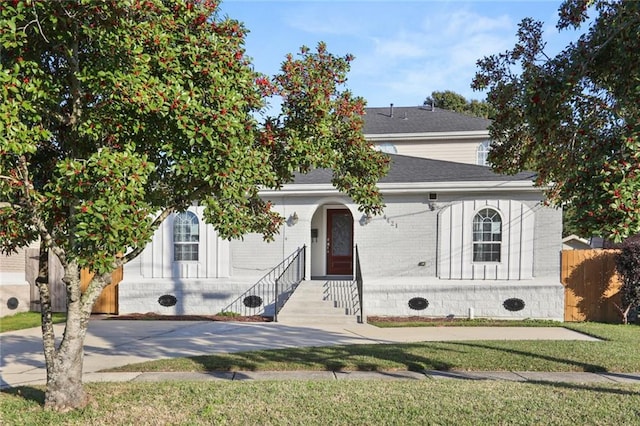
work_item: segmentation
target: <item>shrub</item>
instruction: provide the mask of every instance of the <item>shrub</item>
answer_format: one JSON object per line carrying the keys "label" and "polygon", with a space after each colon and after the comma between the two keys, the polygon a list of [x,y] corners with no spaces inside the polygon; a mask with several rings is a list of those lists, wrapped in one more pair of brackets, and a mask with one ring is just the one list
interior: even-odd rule
{"label": "shrub", "polygon": [[620,290],[622,298],[622,306],[616,305],[622,316],[624,325],[628,323],[629,311],[640,306],[640,241],[636,240],[627,240],[621,245],[621,250],[616,257],[616,269],[622,280],[622,286]]}
{"label": "shrub", "polygon": [[216,316],[229,317],[238,317],[243,316],[239,313],[230,311],[224,311],[217,313]]}

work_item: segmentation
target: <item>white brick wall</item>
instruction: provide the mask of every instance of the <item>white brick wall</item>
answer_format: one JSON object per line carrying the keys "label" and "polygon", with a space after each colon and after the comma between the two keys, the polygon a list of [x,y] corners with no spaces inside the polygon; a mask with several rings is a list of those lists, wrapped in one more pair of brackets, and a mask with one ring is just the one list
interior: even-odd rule
{"label": "white brick wall", "polygon": [[[190,314],[195,315],[212,315],[218,313],[241,294],[258,281],[259,277],[248,277],[244,280],[218,279],[160,280],[152,280],[132,282],[125,279],[119,284],[119,314],[142,313],[158,313],[168,315]],[[171,295],[177,298],[177,305],[170,307],[161,306],[158,300],[162,295]]]}
{"label": "white brick wall", "polygon": [[[358,245],[363,273],[368,277],[391,276],[435,276],[436,267],[437,233],[437,212],[430,210],[424,195],[401,195],[390,197],[385,197],[386,206],[383,216],[374,217],[369,224],[363,225],[356,223],[357,234],[356,244]],[[419,266],[420,262],[424,262],[425,266]]]}
{"label": "white brick wall", "polygon": [[[411,278],[394,278],[370,280],[365,277],[364,294],[365,315],[390,316],[408,316],[443,317],[451,315],[464,318],[468,317],[471,308],[476,318],[516,319],[535,318],[562,321],[564,316],[564,289],[559,282],[541,280],[513,282],[509,281],[469,281],[431,280]],[[517,298],[525,301],[525,307],[521,311],[513,312],[504,308],[503,303],[509,298]],[[418,311],[409,309],[408,301],[415,297],[425,298],[429,304],[425,310]]]}
{"label": "white brick wall", "polygon": [[[120,288],[120,313],[159,312],[170,314],[215,314],[300,246],[308,247],[306,265],[307,277],[324,274],[324,211],[327,206],[345,206],[351,210],[354,220],[354,242],[358,245],[365,284],[365,315],[393,315],[466,316],[472,307],[477,317],[563,319],[563,289],[559,282],[559,268],[561,241],[561,212],[540,206],[538,194],[502,194],[501,198],[519,200],[535,214],[533,279],[492,281],[472,280],[459,281],[438,279],[436,264],[438,253],[438,211],[445,206],[464,200],[492,200],[492,194],[439,194],[435,207],[429,204],[427,194],[396,194],[386,196],[384,216],[375,217],[367,224],[361,221],[362,215],[348,198],[339,195],[322,197],[307,196],[271,197],[276,209],[287,219],[296,212],[299,222],[285,224],[273,242],[266,244],[258,234],[247,235],[244,239],[228,243],[227,250],[203,254],[211,264],[210,256],[222,256],[229,266],[230,278],[186,279],[150,279],[138,272],[145,270],[144,257],[125,268],[125,276]],[[505,310],[502,304],[507,298],[519,298],[525,301],[525,309],[516,313]],[[419,313],[408,308],[408,300],[413,297],[425,297],[431,305]],[[158,298],[164,294],[172,294],[178,298],[179,304],[169,309],[159,305]],[[319,228],[318,242],[311,243],[311,227]],[[150,253],[146,259],[163,256],[157,253]]]}
{"label": "white brick wall", "polygon": [[[16,313],[28,311],[30,307],[30,287],[26,279],[25,269],[26,267],[26,249],[19,249],[17,253],[8,256],[0,254],[0,316],[12,315]],[[13,308],[15,301],[17,301],[17,307]],[[31,246],[38,247],[35,244]]]}

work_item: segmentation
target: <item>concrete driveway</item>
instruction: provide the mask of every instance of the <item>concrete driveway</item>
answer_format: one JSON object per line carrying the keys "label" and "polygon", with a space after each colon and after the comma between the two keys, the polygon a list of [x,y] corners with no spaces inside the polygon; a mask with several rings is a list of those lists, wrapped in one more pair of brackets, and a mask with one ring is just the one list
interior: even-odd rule
{"label": "concrete driveway", "polygon": [[[356,344],[411,342],[428,341],[519,340],[598,340],[589,336],[560,327],[431,327],[382,329],[364,324],[332,325],[290,325],[279,323],[257,323],[181,321],[103,320],[91,320],[85,342],[84,373],[88,374],[114,367],[151,360],[218,353],[229,353],[261,349]],[[0,333],[0,387],[45,383],[46,376],[40,328]],[[56,336],[62,336],[63,325],[55,325]]]}

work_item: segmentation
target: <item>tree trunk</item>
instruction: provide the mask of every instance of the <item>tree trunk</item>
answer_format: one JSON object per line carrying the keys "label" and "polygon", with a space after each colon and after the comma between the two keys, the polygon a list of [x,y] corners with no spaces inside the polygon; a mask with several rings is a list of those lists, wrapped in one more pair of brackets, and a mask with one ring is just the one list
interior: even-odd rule
{"label": "tree trunk", "polygon": [[[52,365],[48,365],[47,370],[47,381],[45,397],[45,408],[63,412],[85,407],[90,402],[90,396],[85,390],[82,382],[83,366],[83,359],[84,353],[83,349],[84,341],[84,336],[74,338],[62,348],[56,352]],[[69,325],[66,326],[64,340],[67,340],[67,334],[69,331]]]}
{"label": "tree trunk", "polygon": [[[47,381],[45,395],[45,408],[57,411],[64,412],[85,407],[90,402],[90,396],[85,390],[82,382],[84,350],[84,343],[92,307],[97,297],[89,298],[83,300],[80,288],[80,277],[78,265],[74,262],[70,262],[64,265],[65,273],[64,280],[67,291],[67,316],[64,334],[59,346],[55,348],[55,338],[50,318],[50,303],[43,303],[43,337],[47,375]],[[45,307],[49,309],[48,320],[45,319]],[[48,299],[46,293],[44,299]]]}

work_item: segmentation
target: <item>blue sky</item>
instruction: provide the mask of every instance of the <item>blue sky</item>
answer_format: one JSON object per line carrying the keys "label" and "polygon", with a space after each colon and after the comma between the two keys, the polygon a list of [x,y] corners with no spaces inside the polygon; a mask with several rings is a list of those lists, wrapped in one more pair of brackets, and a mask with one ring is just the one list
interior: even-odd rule
{"label": "blue sky", "polygon": [[350,53],[355,56],[347,86],[354,94],[364,97],[370,107],[387,106],[392,102],[397,106],[421,105],[425,98],[434,91],[452,90],[470,99],[483,99],[485,94],[472,91],[470,84],[476,70],[476,61],[484,56],[504,51],[513,47],[518,23],[526,16],[543,21],[549,54],[556,53],[577,36],[566,31],[558,32],[555,27],[560,0],[517,1],[443,1],[424,0],[402,1],[349,1],[329,0],[317,1],[295,0],[284,1],[264,0],[223,0],[221,7],[222,14],[244,22],[249,32],[246,41],[247,54],[253,58],[256,70],[271,75],[275,74],[287,53],[296,53],[303,44],[314,48],[319,41],[324,41],[332,53],[342,55]]}

